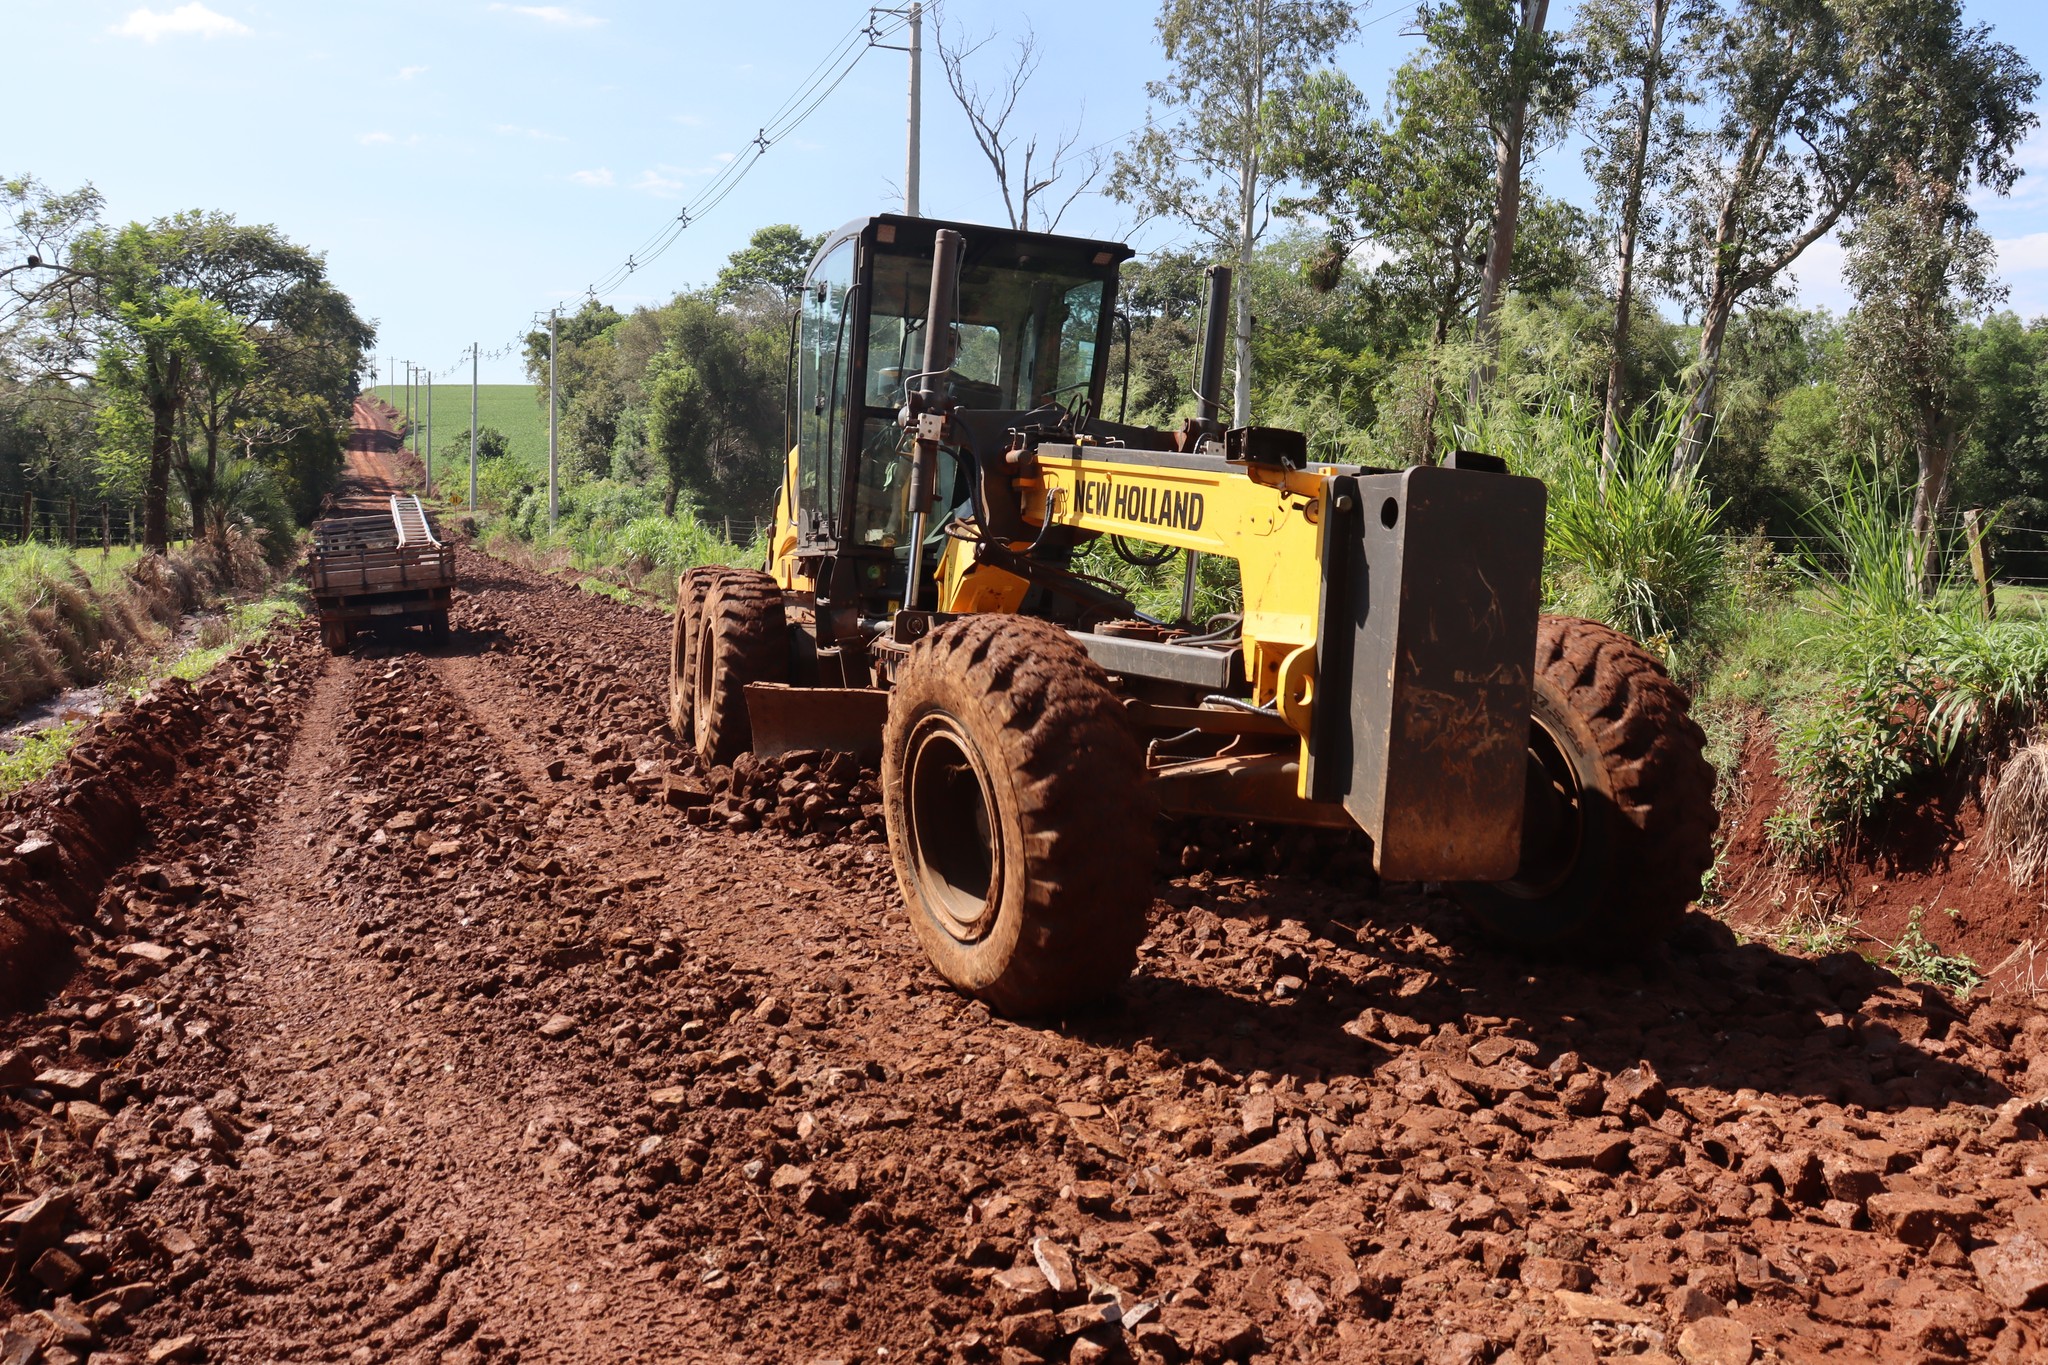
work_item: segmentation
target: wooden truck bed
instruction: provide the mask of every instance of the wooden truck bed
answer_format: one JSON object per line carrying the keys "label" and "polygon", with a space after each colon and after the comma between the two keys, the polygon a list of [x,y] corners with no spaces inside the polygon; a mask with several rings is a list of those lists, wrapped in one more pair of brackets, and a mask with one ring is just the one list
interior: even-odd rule
{"label": "wooden truck bed", "polygon": [[326,640],[337,650],[345,648],[357,631],[373,622],[395,625],[424,624],[437,635],[445,633],[455,578],[453,550],[436,539],[416,497],[393,497],[390,513],[324,520],[314,525],[310,567],[311,589]]}

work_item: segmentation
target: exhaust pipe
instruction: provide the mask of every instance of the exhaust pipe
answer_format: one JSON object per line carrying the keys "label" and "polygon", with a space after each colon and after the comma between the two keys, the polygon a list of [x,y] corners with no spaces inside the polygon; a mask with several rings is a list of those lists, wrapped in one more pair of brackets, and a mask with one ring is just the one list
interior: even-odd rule
{"label": "exhaust pipe", "polygon": [[1205,269],[1205,327],[1201,353],[1197,391],[1199,415],[1207,434],[1221,436],[1223,429],[1221,422],[1221,387],[1233,272],[1228,266],[1212,265]]}
{"label": "exhaust pipe", "polygon": [[910,550],[902,607],[905,611],[918,610],[921,593],[922,549],[929,509],[935,491],[936,463],[950,402],[943,381],[953,362],[953,315],[964,236],[949,229],[937,230],[926,319],[926,333],[920,386],[908,405],[915,424],[915,457],[908,491],[911,511]]}

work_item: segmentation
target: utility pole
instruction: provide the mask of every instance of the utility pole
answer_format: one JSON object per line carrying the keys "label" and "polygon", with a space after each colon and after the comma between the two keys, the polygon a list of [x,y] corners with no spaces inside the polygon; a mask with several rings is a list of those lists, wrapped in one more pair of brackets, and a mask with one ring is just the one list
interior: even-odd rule
{"label": "utility pole", "polygon": [[477,491],[478,417],[478,378],[479,344],[472,342],[472,368],[468,510],[473,513],[476,509]]}
{"label": "utility pole", "polygon": [[907,157],[905,187],[905,211],[907,216],[916,217],[920,212],[921,57],[922,3],[916,0],[909,6],[909,77]]}
{"label": "utility pole", "polygon": [[548,501],[550,531],[555,528],[558,512],[556,351],[557,309],[551,309],[549,315],[549,428],[548,461],[549,496]]}
{"label": "utility pole", "polygon": [[426,420],[425,426],[426,438],[425,463],[426,489],[430,495],[433,489],[432,461],[433,455],[431,406],[433,386],[433,373],[429,370],[425,372]]}
{"label": "utility pole", "polygon": [[[869,46],[907,52],[909,59],[908,112],[904,205],[905,216],[920,217],[921,143],[921,114],[922,0],[913,0],[906,9],[877,7],[870,10]],[[907,18],[909,41],[905,47],[876,42],[878,32],[873,23],[876,14],[886,14]]]}

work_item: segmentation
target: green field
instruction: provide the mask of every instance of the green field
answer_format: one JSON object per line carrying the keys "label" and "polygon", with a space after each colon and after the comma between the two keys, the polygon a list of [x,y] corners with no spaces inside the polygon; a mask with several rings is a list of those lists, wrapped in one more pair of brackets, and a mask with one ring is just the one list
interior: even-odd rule
{"label": "green field", "polygon": [[[508,437],[512,457],[535,470],[546,469],[547,429],[545,410],[537,400],[537,386],[525,384],[477,386],[478,423],[482,427],[494,428]],[[434,388],[433,429],[437,460],[448,452],[450,441],[459,438],[457,454],[466,463],[470,394],[467,384],[436,384]],[[374,387],[370,392],[404,410],[405,392],[403,385]],[[424,436],[425,416],[423,408],[416,416]]]}

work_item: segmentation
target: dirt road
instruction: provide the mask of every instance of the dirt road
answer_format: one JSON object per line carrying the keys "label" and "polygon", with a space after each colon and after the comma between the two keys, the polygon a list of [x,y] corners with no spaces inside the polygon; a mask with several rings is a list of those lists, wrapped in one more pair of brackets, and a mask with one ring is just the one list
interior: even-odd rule
{"label": "dirt road", "polygon": [[381,509],[390,495],[406,486],[393,462],[418,463],[404,450],[397,426],[400,415],[382,400],[368,394],[356,398],[353,411],[354,428],[346,452],[346,467],[331,500],[332,507],[340,513],[371,511]]}
{"label": "dirt road", "polygon": [[[306,629],[93,731],[73,768],[0,810],[0,890],[21,922],[77,924],[76,964],[58,991],[0,1028],[0,1263],[14,1316],[0,1361],[1142,1361],[1153,1360],[1655,1361],[2041,1359],[2048,1292],[2048,1020],[2016,1003],[1954,1004],[1846,955],[1809,963],[1733,937],[1702,915],[1652,964],[1604,971],[1513,963],[1478,941],[1448,904],[1411,888],[1376,894],[1343,855],[1297,842],[1269,856],[1296,871],[1260,876],[1265,851],[1211,830],[1182,850],[1122,1007],[1088,1019],[1008,1022],[948,990],[925,968],[894,900],[871,781],[842,764],[699,775],[660,729],[664,620],[465,551],[453,643],[327,659]],[[131,856],[118,812],[147,832]]]}

